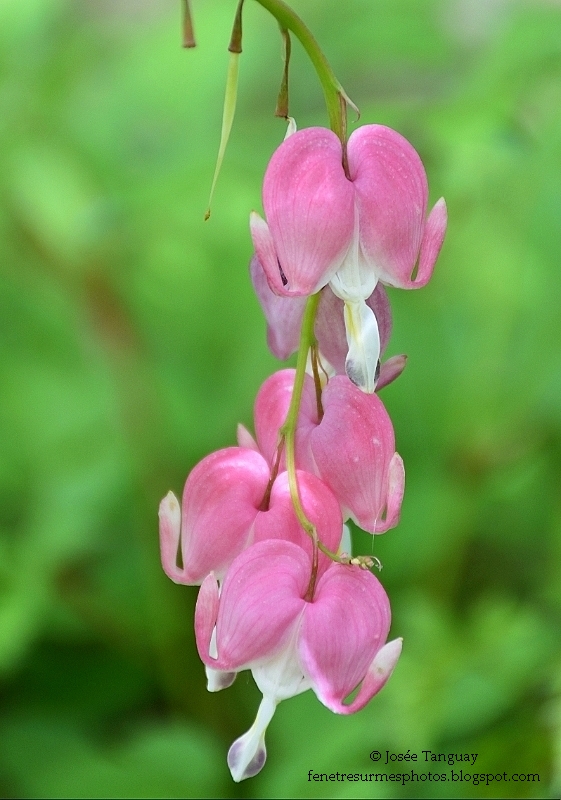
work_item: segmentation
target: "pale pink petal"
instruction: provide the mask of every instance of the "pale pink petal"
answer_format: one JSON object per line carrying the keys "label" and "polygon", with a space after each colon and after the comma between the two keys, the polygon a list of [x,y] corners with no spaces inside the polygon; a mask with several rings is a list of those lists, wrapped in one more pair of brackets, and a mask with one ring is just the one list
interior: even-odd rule
{"label": "pale pink petal", "polygon": [[[305,603],[303,599],[310,578],[310,560],[304,551],[293,543],[279,540],[267,540],[252,545],[238,556],[230,566],[222,587],[216,625],[216,644],[218,655],[217,660],[210,657],[210,643],[209,624],[198,626],[196,615],[195,626],[200,657],[207,666],[226,671],[237,671],[254,666],[261,661],[272,657],[283,645],[293,632],[294,625],[298,623]],[[202,603],[207,602],[203,593],[206,581],[198,595],[203,597]]]}
{"label": "pale pink petal", "polygon": [[259,452],[258,446],[253,437],[246,427],[242,423],[238,423],[237,428],[236,435],[238,446],[241,448],[245,448]]}
{"label": "pale pink petal", "polygon": [[384,686],[393,672],[402,650],[402,639],[398,638],[384,645],[377,653],[373,660],[354,700],[347,705],[331,696],[328,706],[333,712],[348,715],[361,710]]}
{"label": "pale pink petal", "polygon": [[213,570],[220,578],[233,559],[247,544],[255,518],[266,490],[269,479],[269,467],[261,455],[253,450],[232,447],[212,453],[196,466],[188,477],[183,494],[181,535],[183,564],[183,583],[198,584]]}
{"label": "pale pink petal", "polygon": [[380,372],[377,384],[377,391],[378,391],[391,383],[399,377],[405,368],[407,361],[407,356],[403,354],[391,357],[381,364]]}
{"label": "pale pink petal", "polygon": [[183,569],[177,565],[181,526],[181,511],[179,502],[171,490],[160,503],[159,512],[159,528],[161,561],[165,573],[176,583],[185,583]]}
{"label": "pale pink petal", "polygon": [[388,490],[385,513],[384,519],[377,522],[374,533],[382,533],[398,525],[405,486],[405,474],[403,461],[399,454],[395,453],[390,462],[388,470]]}
{"label": "pale pink petal", "polygon": [[283,297],[274,293],[270,287],[259,259],[254,255],[251,260],[250,265],[251,280],[267,321],[267,343],[273,355],[282,360],[286,360],[291,354],[297,351],[299,344],[300,332],[304,310],[307,301],[307,297]]}
{"label": "pale pink petal", "polygon": [[278,294],[286,294],[284,288],[286,279],[283,280],[280,269],[274,242],[267,224],[256,212],[251,212],[250,217],[250,230],[257,257],[262,267],[271,291]]}
{"label": "pale pink petal", "polygon": [[445,201],[442,197],[435,205],[428,217],[424,231],[419,259],[418,271],[415,278],[412,282],[413,286],[405,288],[417,288],[425,285],[431,277],[435,263],[443,243],[447,225],[447,210]]}
{"label": "pale pink petal", "polygon": [[411,276],[416,265],[423,237],[428,193],[426,174],[420,158],[410,143],[396,131],[381,125],[365,125],[354,131],[348,142],[348,158],[351,177],[355,189],[359,218],[359,232],[362,255],[381,281],[397,287],[413,288]]}
{"label": "pale pink petal", "polygon": [[[272,156],[265,175],[263,187],[263,203],[266,217],[278,261],[277,275],[271,275],[270,256],[264,252],[262,231],[251,229],[255,247],[272,289],[284,295],[311,295],[327,284],[341,262],[348,248],[354,230],[354,193],[352,184],[347,180],[342,167],[342,153],[340,141],[333,132],[322,128],[309,128],[297,132],[284,141]],[[263,263],[263,254],[267,257],[269,263]]]}
{"label": "pale pink petal", "polygon": [[[290,494],[287,472],[283,472],[277,478],[273,486],[270,499],[269,510],[259,513],[256,519],[254,529],[254,542],[268,539],[280,539],[293,542],[306,551],[311,561],[312,555],[312,540],[301,526],[295,514]],[[309,520],[315,525],[320,540],[331,552],[337,552],[341,538],[342,528],[342,519],[340,507],[334,495],[322,481],[312,474],[297,469],[297,474],[299,493],[303,508]],[[319,557],[320,574],[331,565],[331,560],[320,552]]]}
{"label": "pale pink petal", "polygon": [[[202,661],[206,664],[211,658],[211,650],[215,650],[215,628],[219,605],[219,586],[214,574],[210,573],[202,582],[197,598],[194,619],[195,636],[198,651]],[[212,662],[208,665],[216,669],[220,669],[216,658],[212,658]]]}
{"label": "pale pink petal", "polygon": [[370,572],[357,567],[334,564],[318,581],[313,602],[306,606],[300,634],[299,651],[304,672],[310,677],[313,687],[321,702],[333,710],[340,712],[339,707],[346,696],[355,689],[366,674],[373,659],[384,643],[389,630],[391,617],[389,601],[381,584]]}
{"label": "pale pink petal", "polygon": [[324,417],[310,434],[309,441],[317,473],[333,492],[341,504],[344,514],[350,515],[360,527],[372,533],[376,532],[387,504],[389,488],[389,466],[395,452],[395,442],[392,422],[377,394],[365,394],[356,387],[344,375],[332,378],[323,393]]}

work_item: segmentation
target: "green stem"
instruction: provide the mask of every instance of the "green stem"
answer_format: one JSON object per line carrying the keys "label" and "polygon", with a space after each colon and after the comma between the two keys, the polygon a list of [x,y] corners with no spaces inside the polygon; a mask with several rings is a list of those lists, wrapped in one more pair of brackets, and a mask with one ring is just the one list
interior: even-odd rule
{"label": "green stem", "polygon": [[305,531],[312,539],[314,543],[314,550],[317,548],[334,560],[340,561],[339,556],[324,546],[318,538],[316,528],[306,515],[301,502],[296,471],[295,441],[298,418],[306,371],[307,356],[310,349],[316,342],[314,331],[314,324],[320,295],[318,293],[309,297],[306,305],[302,324],[294,385],[289,408],[286,419],[280,430],[280,434],[284,440],[286,451],[286,464],[291,500],[298,520]]}
{"label": "green stem", "polygon": [[282,28],[290,30],[298,39],[304,48],[312,63],[318,76],[323,90],[331,128],[340,139],[344,148],[346,141],[346,104],[348,103],[355,108],[337,79],[326,58],[312,34],[297,14],[282,0],[255,0],[260,4],[276,18]]}

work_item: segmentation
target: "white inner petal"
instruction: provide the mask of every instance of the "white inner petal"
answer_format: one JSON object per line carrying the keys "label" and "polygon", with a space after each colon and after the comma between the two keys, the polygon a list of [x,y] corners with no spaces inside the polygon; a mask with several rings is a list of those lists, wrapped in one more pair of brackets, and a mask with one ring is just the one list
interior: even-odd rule
{"label": "white inner petal", "polygon": [[256,718],[250,729],[233,743],[229,750],[227,760],[233,780],[237,782],[254,776],[262,769],[266,760],[265,734],[267,727],[275,712],[277,703],[269,697],[264,696],[260,704]]}
{"label": "white inner petal", "polygon": [[347,377],[364,392],[371,393],[375,391],[378,374],[378,367],[380,352],[380,341],[377,321],[374,312],[364,300],[357,302],[345,302],[344,313],[347,341],[349,348],[345,365]]}
{"label": "white inner petal", "polygon": [[356,302],[367,299],[373,292],[378,281],[376,273],[363,256],[360,244],[359,231],[358,210],[355,209],[355,220],[353,236],[347,252],[341,265],[331,280],[330,285],[336,295],[346,302]]}
{"label": "white inner petal", "polygon": [[377,276],[364,257],[360,245],[358,222],[358,212],[355,210],[355,226],[353,238],[342,264],[330,283],[333,292],[345,302],[344,315],[347,341],[349,349],[346,361],[346,371],[349,379],[363,391],[367,393],[373,393],[376,387],[378,364],[380,353],[380,341],[377,321],[373,312],[365,302],[375,289],[377,282]]}
{"label": "white inner petal", "polygon": [[252,669],[252,673],[257,686],[263,694],[272,698],[277,702],[298,695],[311,687],[310,681],[304,676],[298,659],[297,646],[301,622],[301,617],[294,626],[290,637],[283,648],[269,660]]}

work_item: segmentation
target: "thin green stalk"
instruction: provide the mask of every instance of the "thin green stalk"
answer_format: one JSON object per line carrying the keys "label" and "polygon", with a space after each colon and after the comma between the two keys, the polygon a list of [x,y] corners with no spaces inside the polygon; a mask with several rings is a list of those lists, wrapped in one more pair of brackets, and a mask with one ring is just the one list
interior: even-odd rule
{"label": "thin green stalk", "polygon": [[309,350],[316,342],[314,331],[314,325],[319,299],[319,293],[309,297],[306,305],[302,324],[294,385],[289,408],[286,419],[280,430],[280,434],[284,440],[286,451],[286,463],[291,500],[298,520],[305,531],[312,539],[314,543],[314,551],[317,548],[334,560],[340,561],[339,556],[324,546],[318,538],[316,529],[312,522],[308,519],[302,505],[299,490],[296,471],[295,442],[297,424],[306,371],[307,358]]}
{"label": "thin green stalk", "polygon": [[308,352],[318,344],[314,332],[314,326],[320,294],[316,293],[308,298],[303,317],[297,361],[296,372],[290,404],[286,419],[279,432],[286,449],[286,465],[291,499],[297,518],[305,532],[313,539],[313,553],[312,572],[306,598],[312,600],[317,572],[317,551],[319,550],[336,562],[355,565],[365,569],[371,568],[379,559],[369,556],[350,557],[347,553],[339,555],[331,551],[319,540],[315,526],[308,518],[302,506],[298,484],[296,469],[295,438],[306,371]]}
{"label": "thin green stalk", "polygon": [[337,79],[326,58],[312,34],[297,14],[282,0],[255,0],[260,4],[276,18],[282,28],[287,29],[296,36],[304,48],[314,67],[320,81],[323,90],[331,128],[339,138],[344,146],[346,142],[346,103],[358,111]]}

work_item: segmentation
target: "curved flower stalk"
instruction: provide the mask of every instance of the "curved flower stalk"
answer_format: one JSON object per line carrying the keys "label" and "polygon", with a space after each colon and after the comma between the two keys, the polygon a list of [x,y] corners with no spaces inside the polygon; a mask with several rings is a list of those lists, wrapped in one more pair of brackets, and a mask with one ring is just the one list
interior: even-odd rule
{"label": "curved flower stalk", "polygon": [[263,190],[263,203],[267,222],[252,212],[250,223],[253,244],[272,291],[281,296],[300,297],[313,294],[329,284],[334,293],[345,302],[345,326],[348,345],[346,371],[349,378],[365,392],[371,393],[375,390],[380,349],[380,335],[375,314],[366,302],[379,282],[400,288],[412,289],[425,285],[430,278],[445,234],[447,218],[445,201],[439,200],[426,219],[428,185],[424,168],[416,151],[399,133],[382,125],[365,125],[354,131],[347,144],[348,178],[344,168],[341,142],[333,132],[322,128],[303,129],[288,137],[273,154],[265,175]]}
{"label": "curved flower stalk", "polygon": [[[386,593],[374,575],[359,568],[332,563],[318,580],[312,601],[306,599],[311,563],[307,553],[293,542],[268,540],[256,544],[245,551],[232,563],[220,592],[214,575],[208,576],[201,587],[195,613],[195,634],[200,657],[208,667],[228,672],[250,669],[264,697],[253,727],[232,745],[228,757],[229,767],[236,782],[254,775],[263,767],[266,758],[265,731],[278,703],[311,687],[320,701],[335,713],[350,714],[360,710],[383,686],[391,674],[401,650],[401,639],[385,644],[390,625],[390,607]],[[352,702],[345,704],[345,698],[360,684],[360,689]],[[209,653],[214,632],[217,656]]]}
{"label": "curved flower stalk", "polygon": [[[398,523],[405,482],[403,461],[395,451],[395,440],[393,426],[384,405],[376,394],[369,395],[362,392],[344,376],[336,376],[330,379],[322,394],[323,416],[319,419],[315,402],[315,390],[312,378],[306,375],[296,436],[296,460],[299,468],[315,472],[333,492],[341,506],[344,518],[351,518],[363,529],[372,533],[383,533]],[[275,458],[277,433],[285,415],[295,377],[295,370],[281,370],[268,378],[259,391],[255,405],[256,436],[259,447],[265,458],[271,461]]]}
{"label": "curved flower stalk", "polygon": [[[287,473],[283,471],[272,480],[269,466],[260,453],[247,448],[228,448],[209,455],[194,468],[186,482],[181,509],[177,499],[170,491],[160,504],[160,540],[162,564],[165,572],[175,583],[199,585],[211,571],[222,580],[234,558],[251,543],[268,539],[283,539],[294,542],[311,554],[312,542],[302,528],[295,514],[291,499]],[[330,551],[337,551],[341,540],[342,516],[338,502],[328,487],[315,475],[298,470],[297,476],[305,513],[315,526],[321,540]],[[320,553],[318,575],[329,566],[329,559]],[[177,556],[180,549],[182,565],[178,567]]]}

